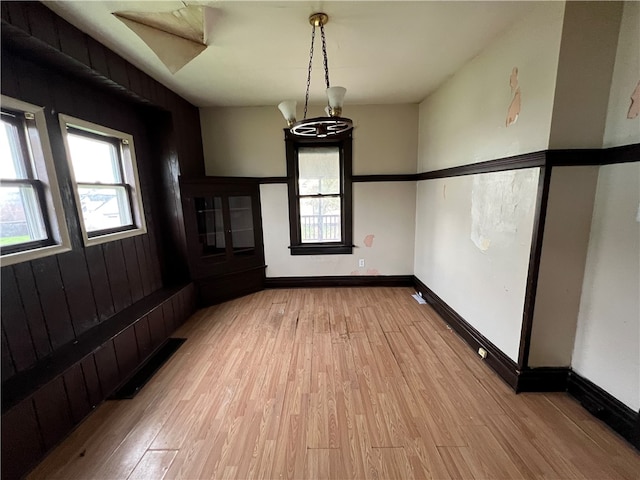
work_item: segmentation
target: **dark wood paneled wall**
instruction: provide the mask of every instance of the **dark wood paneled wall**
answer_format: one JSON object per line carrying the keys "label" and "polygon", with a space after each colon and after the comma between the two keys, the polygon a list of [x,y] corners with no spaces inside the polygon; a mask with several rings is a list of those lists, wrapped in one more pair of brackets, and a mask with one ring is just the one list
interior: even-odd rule
{"label": "dark wood paneled wall", "polygon": [[[163,161],[154,164],[154,174],[163,193],[160,199],[160,204],[167,214],[158,219],[163,232],[162,245],[169,253],[161,267],[165,282],[181,283],[189,277],[186,257],[186,240],[183,224],[178,175],[195,177],[204,175],[204,162],[198,109],[185,100],[132,65],[96,40],[80,31],[40,3],[39,2],[0,2],[2,25],[2,50],[10,48],[40,63],[64,71],[116,96],[141,105],[150,105],[157,108],[147,111],[147,124],[157,137],[152,144],[154,149],[163,156]],[[76,92],[69,90],[65,93],[72,98],[76,98]]]}
{"label": "dark wood paneled wall", "polygon": [[[59,183],[63,196],[64,209],[73,247],[72,251],[2,268],[2,326],[7,348],[7,366],[3,361],[3,381],[15,373],[30,368],[56,350],[162,286],[160,267],[162,260],[158,252],[159,227],[156,218],[162,214],[157,203],[152,171],[157,157],[151,157],[150,137],[140,108],[81,81],[20,58],[12,51],[2,50],[2,94],[46,107],[47,124]],[[58,118],[60,112],[133,134],[148,232],[136,237],[84,248],[71,185]]]}
{"label": "dark wood paneled wall", "polygon": [[[2,25],[1,94],[45,107],[47,126],[73,251],[1,268],[2,294],[2,478],[19,478],[136,369],[195,309],[193,286],[177,290],[167,287],[186,284],[190,281],[186,259],[186,244],[178,179],[179,175],[198,176],[205,174],[198,109],[50,11],[38,2],[1,2]],[[134,139],[148,234],[84,248],[58,117],[59,112],[132,134]]]}
{"label": "dark wood paneled wall", "polygon": [[[182,323],[188,318],[195,307],[195,288],[191,285],[162,295],[163,300],[151,310],[140,309],[131,322],[122,330],[95,349],[71,362],[67,368],[62,369],[33,391],[7,409],[2,416],[2,480],[19,479],[40,461],[46,452],[52,448],[105,398],[109,396],[130,377],[140,363],[163,344],[166,338]],[[56,370],[56,365],[52,364],[51,369]]]}

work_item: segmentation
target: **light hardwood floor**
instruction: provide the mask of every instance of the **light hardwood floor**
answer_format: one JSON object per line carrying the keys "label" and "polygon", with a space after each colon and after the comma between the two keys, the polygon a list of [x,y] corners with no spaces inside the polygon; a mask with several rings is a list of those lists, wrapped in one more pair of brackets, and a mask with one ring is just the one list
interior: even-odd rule
{"label": "light hardwood floor", "polygon": [[204,479],[208,478],[269,479],[369,478],[554,479],[638,479],[640,470],[640,454],[564,394],[514,394],[428,306],[416,304],[410,288],[345,288],[325,289],[269,290],[197,312],[175,335],[189,339],[133,400],[109,401],[101,405],[30,475],[30,479]]}

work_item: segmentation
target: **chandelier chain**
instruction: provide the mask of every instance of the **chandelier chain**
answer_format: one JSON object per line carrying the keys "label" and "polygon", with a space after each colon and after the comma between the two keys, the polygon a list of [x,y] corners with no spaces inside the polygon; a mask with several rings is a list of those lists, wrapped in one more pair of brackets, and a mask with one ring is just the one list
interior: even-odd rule
{"label": "chandelier chain", "polygon": [[330,88],[329,74],[328,63],[328,57],[326,47],[326,43],[324,30],[324,26],[321,22],[320,27],[322,43],[322,47],[324,63],[325,79],[326,89]]}
{"label": "chandelier chain", "polygon": [[315,31],[315,25],[313,25],[312,31],[310,51],[309,60],[308,71],[308,75],[306,89],[305,101],[304,110],[304,114],[303,119],[307,118],[308,101],[309,99],[310,87],[312,68],[312,64],[314,51]]}

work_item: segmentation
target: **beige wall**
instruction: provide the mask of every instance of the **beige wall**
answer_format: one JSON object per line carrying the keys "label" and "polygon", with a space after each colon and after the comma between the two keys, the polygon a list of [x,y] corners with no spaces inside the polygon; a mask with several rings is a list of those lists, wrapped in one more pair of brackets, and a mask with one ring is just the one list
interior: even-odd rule
{"label": "beige wall", "polygon": [[[205,162],[206,175],[270,177],[286,175],[286,164],[283,129],[287,125],[276,106],[263,107],[218,108],[212,107],[200,109],[201,124]],[[418,106],[414,104],[401,105],[346,105],[343,114],[354,120],[353,171],[354,175],[416,173],[418,113]],[[324,115],[319,107],[312,107],[308,116]],[[299,105],[298,112],[301,117],[302,109]]]}
{"label": "beige wall", "polygon": [[517,360],[525,292],[539,169],[529,169],[424,181],[418,183],[416,231],[414,274],[465,319],[513,360]]}
{"label": "beige wall", "polygon": [[571,1],[566,3],[553,109],[553,117],[549,139],[549,147],[554,149],[571,148],[601,148],[605,129],[610,88],[616,52],[622,8],[622,2]]}
{"label": "beige wall", "polygon": [[587,167],[565,167],[553,168],[549,196],[533,322],[529,360],[529,367],[547,366],[570,366],[582,286],[598,171],[597,165]]}
{"label": "beige wall", "polygon": [[[353,183],[353,236],[355,247],[353,255],[291,256],[290,252],[287,189],[285,184],[262,185],[260,190],[267,271],[267,277],[294,276],[363,275],[412,275],[413,262],[415,223],[415,182],[384,182],[380,183]],[[207,175],[263,177],[274,176],[286,176],[286,164],[283,129],[286,125],[276,106],[270,107],[226,108],[201,108],[201,118],[206,170]],[[416,173],[418,105],[388,105],[354,106],[348,105],[343,113],[354,120],[353,171],[354,175]],[[373,245],[367,248],[362,241],[368,235],[374,235]],[[321,115],[321,108],[310,109],[309,116]],[[365,268],[358,268],[358,259],[365,259]]]}
{"label": "beige wall", "polygon": [[628,164],[612,165],[600,167],[581,301],[572,364],[576,372],[599,386],[634,410],[640,409],[640,162]]}
{"label": "beige wall", "polygon": [[[465,66],[420,105],[418,172],[428,171],[547,149],[548,143],[564,7],[564,2],[543,2],[535,7],[527,17],[518,23]],[[515,124],[506,127],[507,110],[511,101],[510,77],[513,67],[518,67],[522,101],[521,113]]]}
{"label": "beige wall", "polygon": [[609,98],[603,146],[610,147],[640,142],[640,115],[632,119],[628,119],[627,116],[631,102],[630,97],[640,82],[640,2],[635,1],[624,4],[613,74]]}
{"label": "beige wall", "polygon": [[[266,277],[299,276],[365,275],[411,275],[413,271],[413,248],[415,217],[415,182],[382,182],[380,183],[354,183],[353,188],[353,198],[354,202],[353,221],[354,254],[347,255],[292,256],[289,252],[289,231],[287,189],[286,185],[261,185],[262,214],[264,234],[265,259],[267,266]],[[366,247],[364,240],[367,235],[374,235],[372,247]],[[365,259],[365,268],[358,268],[358,259]]]}
{"label": "beige wall", "polygon": [[[517,360],[539,173],[539,169],[522,170],[418,182],[414,274],[513,360]],[[545,2],[537,5],[526,18],[515,24],[479,55],[467,64],[419,106],[418,172],[429,171],[547,149],[564,10],[563,2]],[[518,67],[518,81],[522,97],[521,112],[515,124],[506,127],[507,110],[513,97],[510,87],[510,77],[513,67]]]}

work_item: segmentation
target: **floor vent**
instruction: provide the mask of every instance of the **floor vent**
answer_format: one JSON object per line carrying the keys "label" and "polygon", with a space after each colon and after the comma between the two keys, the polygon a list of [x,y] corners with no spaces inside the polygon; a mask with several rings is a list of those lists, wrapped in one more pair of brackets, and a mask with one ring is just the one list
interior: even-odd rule
{"label": "floor vent", "polygon": [[109,399],[114,400],[133,399],[144,386],[162,366],[177,350],[186,340],[185,338],[169,338],[156,352],[153,356],[148,359],[130,380],[112,395]]}

